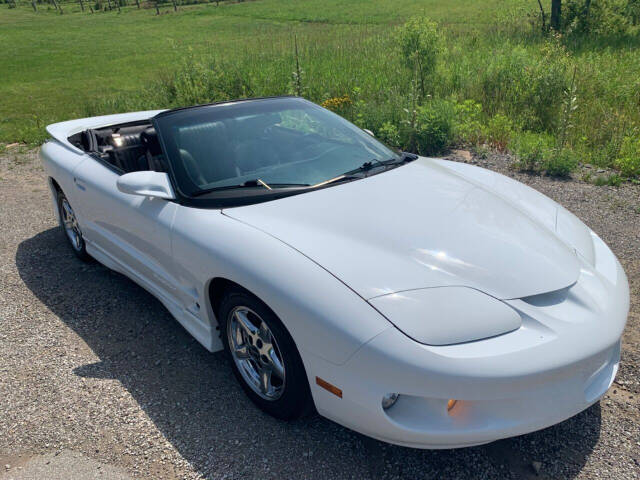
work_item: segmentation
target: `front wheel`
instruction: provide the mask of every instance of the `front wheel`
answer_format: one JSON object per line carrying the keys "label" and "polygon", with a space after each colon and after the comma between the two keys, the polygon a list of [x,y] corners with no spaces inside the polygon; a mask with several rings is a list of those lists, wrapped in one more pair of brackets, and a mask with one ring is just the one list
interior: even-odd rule
{"label": "front wheel", "polygon": [[84,261],[89,261],[91,257],[89,255],[86,251],[86,246],[75,213],[63,192],[59,191],[57,193],[57,203],[61,228],[62,228],[68,241],[75,255],[80,259]]}
{"label": "front wheel", "polygon": [[300,417],[311,409],[311,399],[307,377],[299,354],[293,340],[284,326],[275,314],[262,302],[247,292],[238,289],[228,291],[220,305],[219,320],[225,349],[231,357],[233,371],[245,392],[254,403],[265,412],[277,418],[290,419]]}

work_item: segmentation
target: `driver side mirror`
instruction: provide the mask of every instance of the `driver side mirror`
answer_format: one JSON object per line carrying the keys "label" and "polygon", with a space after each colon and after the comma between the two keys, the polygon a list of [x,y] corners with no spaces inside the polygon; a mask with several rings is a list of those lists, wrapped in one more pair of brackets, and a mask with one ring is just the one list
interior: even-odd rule
{"label": "driver side mirror", "polygon": [[127,173],[120,176],[117,180],[117,186],[118,190],[124,193],[135,195],[160,198],[171,200],[175,199],[175,194],[172,187],[167,173],[152,171],[137,171],[135,172]]}

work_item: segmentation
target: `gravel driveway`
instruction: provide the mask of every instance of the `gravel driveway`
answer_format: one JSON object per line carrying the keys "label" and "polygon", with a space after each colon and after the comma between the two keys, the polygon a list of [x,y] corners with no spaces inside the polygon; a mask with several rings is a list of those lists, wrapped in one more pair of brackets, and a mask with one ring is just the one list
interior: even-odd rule
{"label": "gravel driveway", "polygon": [[[622,365],[617,381],[602,401],[573,418],[546,430],[484,446],[450,451],[422,451],[388,445],[363,437],[318,416],[288,423],[272,419],[253,407],[236,382],[223,353],[210,354],[191,338],[154,298],[132,282],[98,264],[82,264],[73,257],[54,221],[44,176],[34,151],[7,151],[0,158],[0,479],[43,478],[160,478],[307,478],[312,479],[359,478],[580,478],[639,479],[640,473],[639,357],[640,348],[640,186],[598,187],[578,181],[561,182],[542,177],[516,176],[564,205],[588,223],[612,248],[624,265],[632,288],[632,308],[624,338]],[[460,158],[513,175],[506,167],[506,158],[470,159],[462,152]]]}

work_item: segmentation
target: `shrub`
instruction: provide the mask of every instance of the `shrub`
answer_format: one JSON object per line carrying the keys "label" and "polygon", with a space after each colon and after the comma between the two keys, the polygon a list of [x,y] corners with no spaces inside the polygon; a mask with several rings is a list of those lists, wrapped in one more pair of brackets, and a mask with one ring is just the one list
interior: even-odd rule
{"label": "shrub", "polygon": [[465,100],[464,102],[455,104],[455,135],[457,143],[475,144],[479,143],[484,138],[485,128],[482,122],[482,105],[472,100]]}
{"label": "shrub", "polygon": [[151,90],[161,105],[177,106],[192,105],[246,97],[253,93],[247,76],[243,75],[230,65],[223,65],[214,60],[206,62],[197,59],[191,55],[187,55],[178,69],[161,77]]}
{"label": "shrub", "polygon": [[627,0],[627,4],[625,10],[625,12],[633,26],[640,24],[640,0]]}
{"label": "shrub", "polygon": [[432,100],[418,108],[416,114],[415,137],[415,141],[417,153],[424,155],[429,155],[439,153],[448,147],[451,143],[453,139],[453,135],[454,119],[455,115],[453,106],[450,101],[440,100]]}
{"label": "shrub", "polygon": [[613,186],[620,186],[623,180],[622,177],[616,174],[612,174],[607,178],[608,185]]}
{"label": "shrub", "polygon": [[518,118],[521,128],[536,131],[551,131],[556,129],[561,106],[559,101],[568,87],[568,57],[566,51],[554,38],[542,44],[537,52],[532,48],[527,49],[522,46],[507,46],[486,59],[487,63],[478,73],[478,78],[474,89],[480,89],[476,97],[481,100],[485,110],[490,113],[502,112],[511,118]]}
{"label": "shrub", "polygon": [[585,9],[585,0],[568,0],[563,5],[563,28],[569,33],[589,33],[603,35],[614,35],[627,33],[635,22],[638,8],[636,0],[600,0],[590,2],[589,10]]}
{"label": "shrub", "polygon": [[550,152],[548,158],[546,158],[542,166],[547,175],[564,178],[569,176],[578,166],[578,162],[573,153],[573,152],[567,149],[561,150],[554,150]]}
{"label": "shrub", "polygon": [[417,16],[408,20],[403,26],[399,27],[397,36],[403,60],[406,66],[417,75],[421,96],[424,98],[426,94],[426,82],[428,77],[434,73],[440,53],[442,52],[443,46],[441,35],[437,28],[437,24],[426,17]]}
{"label": "shrub", "polygon": [[528,132],[524,132],[518,135],[509,144],[511,152],[516,156],[515,168],[521,171],[532,172],[539,172],[545,161],[551,154],[550,139],[539,134]]}
{"label": "shrub", "polygon": [[614,166],[619,169],[623,176],[630,177],[640,176],[640,136],[626,136],[623,141],[618,157],[614,162]]}
{"label": "shrub", "polygon": [[599,186],[609,185],[610,186],[620,186],[623,180],[618,174],[613,174],[608,176],[600,175],[602,176],[597,176],[593,182],[594,185]]}
{"label": "shrub", "polygon": [[597,186],[603,186],[607,184],[607,177],[606,177],[603,175],[599,175],[593,180],[593,184]]}
{"label": "shrub", "polygon": [[492,147],[500,151],[505,151],[508,144],[514,132],[513,122],[505,115],[500,112],[489,120],[487,128],[487,140]]}
{"label": "shrub", "polygon": [[390,146],[395,147],[399,147],[401,144],[399,128],[390,122],[384,122],[377,132],[377,137],[383,142]]}

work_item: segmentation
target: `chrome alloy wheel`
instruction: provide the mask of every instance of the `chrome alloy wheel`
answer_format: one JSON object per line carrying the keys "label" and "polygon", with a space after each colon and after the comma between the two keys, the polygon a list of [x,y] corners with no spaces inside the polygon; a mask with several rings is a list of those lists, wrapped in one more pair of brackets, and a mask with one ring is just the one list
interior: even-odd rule
{"label": "chrome alloy wheel", "polygon": [[73,247],[77,251],[81,251],[83,243],[82,234],[74,212],[66,198],[63,198],[61,202],[61,207],[60,212],[65,232]]}
{"label": "chrome alloy wheel", "polygon": [[241,375],[249,387],[262,398],[272,401],[278,399],[283,394],[285,385],[285,370],[283,358],[275,338],[268,326],[259,315],[247,307],[239,306],[230,311],[227,321],[227,332],[229,348],[234,361]]}

